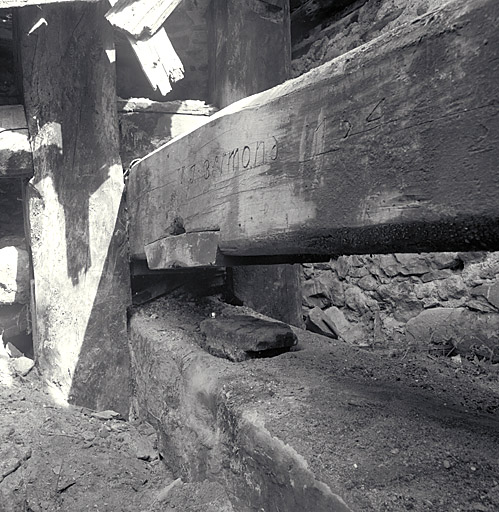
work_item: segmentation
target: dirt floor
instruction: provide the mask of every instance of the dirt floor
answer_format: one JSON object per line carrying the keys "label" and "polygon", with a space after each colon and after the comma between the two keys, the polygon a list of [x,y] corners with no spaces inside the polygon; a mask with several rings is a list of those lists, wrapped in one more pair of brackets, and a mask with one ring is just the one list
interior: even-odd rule
{"label": "dirt floor", "polygon": [[212,512],[231,512],[232,508],[219,484],[205,482],[191,484],[182,482],[167,471],[156,448],[156,436],[150,424],[134,422],[126,422],[109,414],[97,414],[93,411],[76,407],[63,407],[56,405],[42,388],[36,368],[24,377],[16,374],[12,360],[0,355],[0,512],[53,512],[57,511],[140,512],[154,512],[176,510]]}
{"label": "dirt floor", "polygon": [[[302,333],[297,350],[270,360],[260,359],[240,363],[243,388],[245,374],[257,375],[262,385],[251,389],[252,396],[269,418],[282,415],[269,423],[269,431],[304,456],[318,479],[327,482],[355,511],[499,511],[499,366],[483,361],[436,356],[425,352],[397,351],[373,353],[308,333]],[[36,368],[24,377],[15,374],[12,360],[0,355],[0,512],[83,511],[135,511],[154,512],[176,510],[214,512],[229,512],[233,510],[222,488],[216,482],[184,483],[166,469],[156,447],[156,437],[150,425],[102,417],[87,409],[57,406],[42,388]],[[165,301],[161,307],[170,307],[169,316],[175,323],[184,322],[193,336],[198,332],[192,322],[214,308],[212,304],[182,304]],[[286,380],[304,383],[299,387],[285,386]],[[296,357],[300,360],[300,370],[296,372]],[[297,414],[302,421],[293,422]]]}

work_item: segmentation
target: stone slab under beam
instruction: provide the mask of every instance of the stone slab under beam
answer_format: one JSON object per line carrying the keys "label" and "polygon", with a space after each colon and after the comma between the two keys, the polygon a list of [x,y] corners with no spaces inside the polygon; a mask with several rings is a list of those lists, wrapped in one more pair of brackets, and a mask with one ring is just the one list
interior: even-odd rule
{"label": "stone slab under beam", "polygon": [[181,217],[186,232],[220,229],[220,250],[226,256],[242,258],[261,257],[299,261],[318,255],[326,259],[332,254],[499,249],[499,180],[497,170],[499,158],[499,58],[499,37],[494,20],[499,16],[499,4],[492,0],[467,1],[458,0],[368,43],[300,77],[230,105],[210,118],[204,125],[144,158],[131,172],[129,188],[131,250],[134,257],[143,253],[144,245],[171,233],[172,226]]}

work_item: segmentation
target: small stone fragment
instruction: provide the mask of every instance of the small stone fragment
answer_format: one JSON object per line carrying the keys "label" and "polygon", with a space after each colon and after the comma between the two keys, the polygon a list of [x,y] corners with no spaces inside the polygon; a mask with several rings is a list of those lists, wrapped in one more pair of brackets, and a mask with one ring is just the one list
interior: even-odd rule
{"label": "small stone fragment", "polygon": [[103,429],[99,430],[99,436],[103,438],[107,438],[109,435],[109,431],[106,430],[108,429],[101,428]]}
{"label": "small stone fragment", "polygon": [[33,360],[23,356],[14,359],[12,364],[13,364],[14,369],[18,375],[25,376],[31,371],[35,364]]}
{"label": "small stone fragment", "polygon": [[148,461],[152,461],[158,459],[159,457],[158,451],[154,449],[154,442],[147,438],[139,438],[136,442],[136,457],[141,460]]}
{"label": "small stone fragment", "polygon": [[113,419],[117,419],[121,416],[118,412],[111,410],[103,410],[105,411],[92,412],[91,415],[93,417],[100,420],[105,421]]}
{"label": "small stone fragment", "polygon": [[172,482],[157,494],[155,501],[156,502],[161,502],[166,500],[170,492],[176,485],[180,485],[183,483],[181,478],[178,478]]}
{"label": "small stone fragment", "polygon": [[11,358],[17,358],[22,357],[25,355],[15,347],[12,343],[8,342],[6,345],[6,348],[7,352]]}

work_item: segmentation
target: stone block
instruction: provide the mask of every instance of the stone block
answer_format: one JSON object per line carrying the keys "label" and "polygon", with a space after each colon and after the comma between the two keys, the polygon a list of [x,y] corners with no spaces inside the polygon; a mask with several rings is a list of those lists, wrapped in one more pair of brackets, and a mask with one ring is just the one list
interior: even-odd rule
{"label": "stone block", "polygon": [[448,278],[437,283],[437,288],[439,297],[443,300],[459,299],[465,296],[467,292],[467,290],[462,278],[457,275]]}
{"label": "stone block", "polygon": [[331,298],[333,305],[339,307],[344,306],[345,302],[344,287],[343,283],[333,274],[333,278],[331,282]]}
{"label": "stone block", "polygon": [[495,282],[494,284],[490,285],[482,285],[472,289],[471,291],[471,295],[476,296],[481,296],[485,298],[490,304],[499,309],[499,282]]}
{"label": "stone block", "polygon": [[369,275],[368,275],[358,280],[357,285],[362,289],[368,291],[373,291],[377,289],[379,285],[379,284],[375,278]]}
{"label": "stone block", "polygon": [[302,283],[303,304],[309,307],[319,307],[323,308],[332,305],[331,288],[332,284],[330,279],[326,276],[319,276]]}
{"label": "stone block", "polygon": [[452,275],[452,271],[449,269],[443,269],[441,270],[434,270],[425,274],[424,273],[421,277],[421,281],[424,283],[439,280],[445,279]]}
{"label": "stone block", "polygon": [[430,265],[425,257],[419,255],[409,254],[395,254],[396,259],[400,265],[399,269],[399,273],[403,275],[422,275],[430,271],[431,269]]}
{"label": "stone block", "polygon": [[34,362],[32,359],[22,356],[14,359],[12,364],[15,371],[18,375],[25,376],[31,371],[34,366]]}
{"label": "stone block", "polygon": [[340,338],[350,345],[365,346],[369,344],[368,341],[369,336],[366,325],[363,322],[355,323],[348,321],[343,312],[338,308],[333,306],[323,311],[322,313],[328,320],[328,321],[333,323]]}
{"label": "stone block", "polygon": [[410,343],[426,346],[437,345],[449,347],[459,353],[486,357],[495,362],[499,361],[499,315],[482,313],[471,311],[465,308],[434,308],[422,312],[416,317],[408,321],[406,327],[406,340]]}
{"label": "stone block", "polygon": [[308,330],[337,340],[339,331],[334,322],[319,308],[315,306],[308,314],[306,320],[306,326],[307,330]]}
{"label": "stone block", "polygon": [[350,265],[348,259],[349,258],[345,256],[341,256],[336,260],[335,265],[335,267],[339,278],[344,280],[347,276],[349,271]]}
{"label": "stone block", "polygon": [[393,277],[398,274],[398,267],[399,265],[393,254],[388,254],[386,255],[381,255],[377,256],[379,262],[379,266],[388,277]]}
{"label": "stone block", "polygon": [[470,309],[484,313],[496,313],[497,309],[493,306],[482,296],[477,296],[479,297],[472,298],[465,302],[465,306]]}
{"label": "stone block", "polygon": [[293,347],[297,342],[297,338],[289,326],[281,322],[267,320],[247,315],[230,315],[232,316],[203,320],[200,325],[201,331],[205,337],[205,348],[215,355],[235,361],[242,361],[250,358],[254,355],[262,355],[267,352],[271,355],[273,351],[281,351]]}
{"label": "stone block", "polygon": [[369,274],[369,270],[365,267],[359,267],[353,266],[349,268],[348,276],[355,278],[362,278],[368,275]]}
{"label": "stone block", "polygon": [[428,259],[435,268],[439,270],[444,269],[450,269],[455,267],[459,261],[458,254],[454,252],[445,252],[441,253],[433,253],[428,255]]}
{"label": "stone block", "polygon": [[345,304],[352,310],[362,315],[363,314],[378,307],[376,301],[366,296],[359,288],[355,286],[350,286],[345,292]]}

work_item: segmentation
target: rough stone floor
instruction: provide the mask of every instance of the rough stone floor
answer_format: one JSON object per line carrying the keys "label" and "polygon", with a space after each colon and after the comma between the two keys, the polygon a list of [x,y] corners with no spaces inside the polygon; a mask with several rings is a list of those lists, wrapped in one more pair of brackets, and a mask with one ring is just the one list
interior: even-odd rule
{"label": "rough stone floor", "polygon": [[15,361],[2,354],[0,361],[0,512],[53,512],[58,511],[139,512],[180,511],[231,512],[232,508],[220,486],[209,482],[190,484],[176,478],[167,471],[156,448],[156,435],[151,426],[145,423],[123,421],[112,414],[97,414],[93,411],[76,407],[63,407],[54,403],[48,394],[43,391],[36,369],[24,376],[14,368]]}

